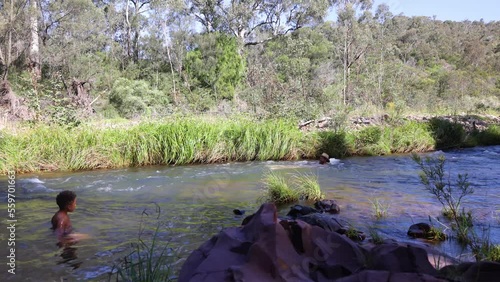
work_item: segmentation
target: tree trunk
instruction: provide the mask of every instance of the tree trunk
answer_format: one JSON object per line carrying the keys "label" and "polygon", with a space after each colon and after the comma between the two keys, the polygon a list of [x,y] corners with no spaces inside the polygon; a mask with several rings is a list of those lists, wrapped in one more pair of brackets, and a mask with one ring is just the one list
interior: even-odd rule
{"label": "tree trunk", "polygon": [[348,43],[347,45],[348,37],[348,29],[346,26],[346,29],[344,37],[344,41],[343,60],[344,61],[343,68],[343,101],[344,105],[346,105],[347,99],[347,91],[348,67]]}
{"label": "tree trunk", "polygon": [[34,79],[38,81],[41,77],[40,53],[39,48],[39,42],[38,19],[38,5],[37,0],[30,0],[30,33],[31,37],[30,39],[29,58],[29,63],[28,61],[30,71]]}
{"label": "tree trunk", "polygon": [[125,21],[127,33],[126,38],[126,46],[127,58],[130,58],[131,56],[131,25],[129,19],[129,5],[128,1],[130,0],[125,0],[126,9],[125,14]]}

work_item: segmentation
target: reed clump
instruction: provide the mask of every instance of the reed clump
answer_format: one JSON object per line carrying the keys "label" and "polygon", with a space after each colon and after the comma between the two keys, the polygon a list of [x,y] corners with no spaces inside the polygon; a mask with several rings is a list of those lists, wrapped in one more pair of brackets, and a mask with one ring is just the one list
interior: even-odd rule
{"label": "reed clump", "polygon": [[[264,175],[264,187],[263,194],[259,199],[260,202],[272,202],[278,205],[290,203],[300,200],[318,201],[324,198],[324,194],[322,192],[316,175],[312,174],[298,172],[289,177],[285,177],[285,175],[270,171]],[[290,178],[290,182],[286,180]]]}

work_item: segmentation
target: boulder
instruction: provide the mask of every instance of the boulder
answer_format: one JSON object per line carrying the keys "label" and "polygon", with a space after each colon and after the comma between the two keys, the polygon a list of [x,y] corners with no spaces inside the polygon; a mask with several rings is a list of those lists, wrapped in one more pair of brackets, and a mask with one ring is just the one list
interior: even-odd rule
{"label": "boulder", "polygon": [[428,238],[430,235],[431,227],[429,224],[425,223],[419,223],[411,225],[407,233],[408,235],[409,236],[415,238]]}
{"label": "boulder", "polygon": [[435,276],[438,274],[437,270],[433,267],[429,261],[427,252],[422,248],[410,245],[403,246],[397,243],[388,243],[374,246],[368,255],[369,269],[378,270],[385,270],[393,272],[404,272],[421,273]]}
{"label": "boulder", "polygon": [[346,276],[361,270],[365,259],[363,253],[357,245],[343,236],[334,232],[330,232],[316,226],[312,226],[299,220],[278,220],[276,207],[272,204],[264,204],[244,226],[229,228],[225,229],[201,246],[190,255],[182,267],[179,277],[179,282],[190,281],[329,281]]}
{"label": "boulder", "polygon": [[394,273],[387,271],[365,270],[350,276],[335,280],[335,282],[406,282],[410,281],[429,282],[444,282],[449,280],[439,279],[430,275],[418,273]]}
{"label": "boulder", "polygon": [[302,216],[314,213],[318,213],[319,211],[313,208],[305,206],[299,205],[295,205],[291,207],[290,206],[290,210],[287,214],[287,216],[294,218],[297,218],[298,216]]}
{"label": "boulder", "polygon": [[340,220],[332,216],[327,214],[315,213],[297,217],[297,219],[305,222],[311,225],[320,227],[325,230],[342,234],[346,232],[348,228],[343,225]]}
{"label": "boulder", "polygon": [[322,212],[337,214],[340,212],[340,207],[336,201],[334,200],[320,200],[322,201],[317,201],[314,205],[316,209]]}
{"label": "boulder", "polygon": [[442,277],[449,279],[458,281],[471,282],[475,281],[488,282],[495,282],[500,280],[500,263],[494,262],[484,261],[474,263],[470,262],[462,263],[458,265],[449,265],[444,267],[439,271]]}

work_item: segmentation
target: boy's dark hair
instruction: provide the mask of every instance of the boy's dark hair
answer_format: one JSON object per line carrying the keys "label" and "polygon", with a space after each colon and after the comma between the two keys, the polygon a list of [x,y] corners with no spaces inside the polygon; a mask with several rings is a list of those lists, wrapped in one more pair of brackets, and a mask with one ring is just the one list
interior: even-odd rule
{"label": "boy's dark hair", "polygon": [[75,200],[76,196],[76,194],[72,191],[66,190],[59,193],[56,198],[56,202],[60,209],[65,209],[71,202]]}

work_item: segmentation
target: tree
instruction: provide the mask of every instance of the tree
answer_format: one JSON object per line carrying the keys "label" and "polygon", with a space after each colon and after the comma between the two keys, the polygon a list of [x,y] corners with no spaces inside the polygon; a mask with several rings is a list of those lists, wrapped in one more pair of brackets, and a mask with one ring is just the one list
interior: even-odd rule
{"label": "tree", "polygon": [[29,34],[29,29],[26,25],[27,11],[26,1],[16,0],[4,1],[0,11],[0,76],[3,80],[7,80],[8,78],[9,71],[13,63],[22,58],[27,46],[26,42],[29,42],[28,38]]}
{"label": "tree", "polygon": [[305,26],[320,22],[325,17],[330,4],[328,0],[285,0],[281,1],[259,0],[245,1],[241,0],[235,1],[201,1],[191,0],[189,6],[189,13],[193,15],[204,27],[206,32],[211,32],[218,31],[230,34],[238,39],[240,46],[244,46],[260,44]]}
{"label": "tree", "polygon": [[[368,12],[372,5],[371,0],[340,0],[334,1],[337,6],[337,12],[338,18],[337,22],[340,32],[343,34],[340,48],[341,59],[343,66],[343,84],[342,91],[344,104],[345,106],[350,98],[350,82],[351,70],[353,66],[366,52],[370,45],[365,39],[367,34],[370,32],[364,21],[371,18]],[[357,15],[358,11],[362,13],[361,15]]]}
{"label": "tree", "polygon": [[30,22],[29,26],[30,32],[30,43],[29,50],[28,65],[34,79],[35,80],[39,80],[41,77],[40,51],[39,42],[39,27],[38,23],[39,13],[39,6],[37,0],[30,0],[30,7],[29,16]]}
{"label": "tree", "polygon": [[238,52],[236,40],[224,34],[216,33],[211,33],[202,35],[197,38],[197,47],[193,50],[187,53],[184,65],[187,72],[191,78],[196,81],[199,86],[209,88],[215,97],[215,100],[226,99],[232,100],[236,88],[242,80],[245,66],[242,56]]}

